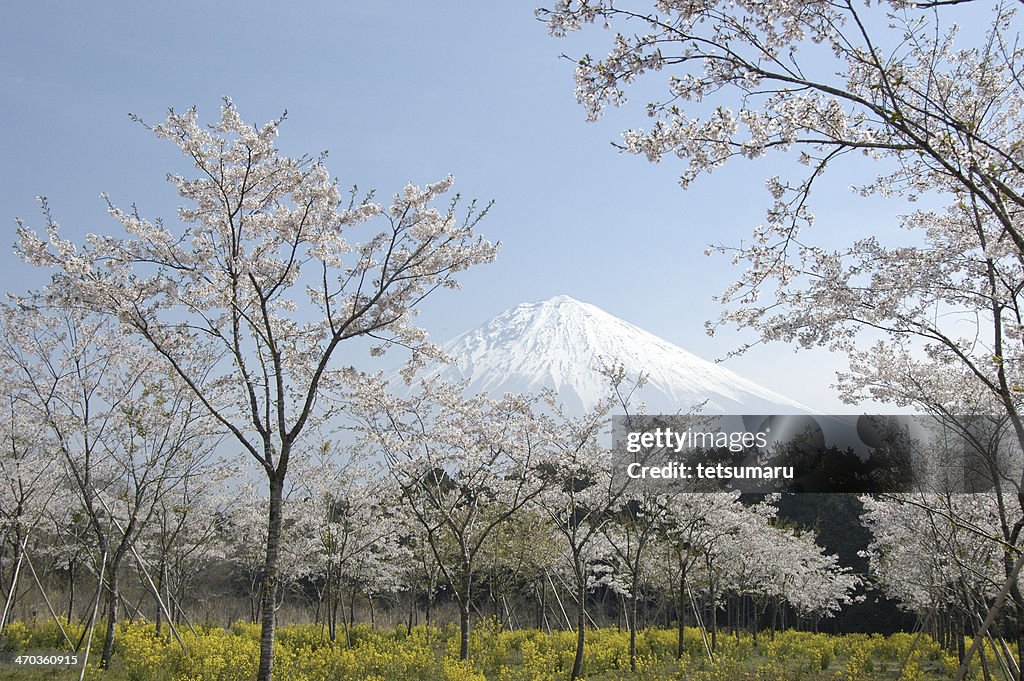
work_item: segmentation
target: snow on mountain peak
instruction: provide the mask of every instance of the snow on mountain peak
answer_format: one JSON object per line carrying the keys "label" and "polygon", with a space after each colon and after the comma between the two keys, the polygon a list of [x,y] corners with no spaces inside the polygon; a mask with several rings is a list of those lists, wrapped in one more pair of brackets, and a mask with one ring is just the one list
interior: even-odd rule
{"label": "snow on mountain peak", "polygon": [[506,392],[534,393],[544,387],[555,390],[565,405],[574,412],[589,409],[609,393],[608,379],[599,372],[600,363],[622,363],[629,377],[648,374],[648,382],[638,394],[648,413],[684,412],[707,399],[703,414],[768,414],[813,413],[812,409],[762,387],[596,307],[561,294],[542,302],[524,303],[502,313],[481,326],[460,335],[442,346],[454,360],[453,365],[437,366],[426,373],[452,381],[468,381],[468,393],[485,392],[497,397]]}

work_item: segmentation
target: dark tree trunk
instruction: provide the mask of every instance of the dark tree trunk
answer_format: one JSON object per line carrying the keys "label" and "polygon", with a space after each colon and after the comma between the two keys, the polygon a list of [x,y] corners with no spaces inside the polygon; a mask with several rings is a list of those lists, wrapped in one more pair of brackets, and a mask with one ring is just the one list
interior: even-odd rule
{"label": "dark tree trunk", "polygon": [[463,598],[460,603],[460,659],[466,661],[469,659],[469,643],[470,621],[470,600]]}
{"label": "dark tree trunk", "polygon": [[70,624],[74,616],[74,608],[76,592],[76,571],[77,564],[75,560],[71,559],[69,562],[69,592],[67,614],[67,619]]}
{"label": "dark tree trunk", "polygon": [[101,669],[108,669],[112,658],[116,624],[118,617],[118,604],[120,596],[119,589],[119,558],[110,564],[108,575],[108,602],[105,638],[100,658],[99,665]]}
{"label": "dark tree trunk", "polygon": [[156,593],[154,595],[156,602],[155,627],[157,636],[161,634],[162,620],[162,608],[160,602],[160,598],[159,594],[165,592],[166,575],[167,571],[165,561],[162,561],[160,567],[158,577]]}
{"label": "dark tree trunk", "polygon": [[964,638],[965,629],[963,616],[962,615],[958,618],[956,630],[956,642],[958,662],[962,664],[966,652]]}
{"label": "dark tree trunk", "polygon": [[767,608],[767,603],[759,604],[755,599],[751,598],[751,608],[753,639],[755,647],[758,645],[758,637],[760,621]]}
{"label": "dark tree trunk", "polygon": [[685,616],[687,602],[686,601],[686,571],[684,566],[680,573],[679,587],[676,605],[678,619],[677,624],[678,629],[677,636],[677,658],[682,659],[685,653]]}
{"label": "dark tree trunk", "polygon": [[332,566],[329,563],[327,571],[324,600],[325,600],[325,609],[324,619],[327,625],[329,639],[332,643],[336,641],[336,609],[334,579]]}
{"label": "dark tree trunk", "polygon": [[332,589],[332,593],[329,598],[327,604],[327,614],[329,637],[332,643],[336,641],[337,631],[337,619],[340,600],[340,595],[336,593],[336,589]]}
{"label": "dark tree trunk", "polygon": [[250,623],[255,624],[259,621],[260,608],[259,604],[262,597],[262,588],[261,579],[259,574],[253,574],[250,583],[249,595],[250,615]]}
{"label": "dark tree trunk", "polygon": [[462,569],[463,576],[459,588],[460,622],[460,659],[468,662],[469,656],[470,611],[471,601],[472,575],[470,571],[470,566],[468,562],[463,562]]}
{"label": "dark tree trunk", "polygon": [[579,581],[578,588],[578,597],[579,601],[578,605],[577,622],[577,642],[573,666],[571,673],[570,680],[574,681],[580,677],[582,670],[585,640],[586,620],[586,595],[585,576],[580,568],[577,577]]}
{"label": "dark tree trunk", "polygon": [[630,668],[631,672],[636,672],[636,659],[637,643],[636,639],[638,624],[638,598],[636,594],[636,586],[634,583],[634,589],[631,601],[631,613],[629,645],[629,654]]}
{"label": "dark tree trunk", "polygon": [[536,628],[543,631],[546,618],[546,583],[542,579],[540,583],[540,588],[538,592],[538,606],[536,624]]}
{"label": "dark tree trunk", "polygon": [[354,626],[354,611],[357,592],[357,585],[353,584],[350,593],[348,615],[345,621],[346,647],[351,648],[352,646],[352,629]]}
{"label": "dark tree trunk", "polygon": [[711,647],[713,651],[717,650],[717,635],[718,631],[717,616],[717,608],[712,595],[712,599],[710,607],[711,625]]}
{"label": "dark tree trunk", "polygon": [[[271,681],[273,666],[273,647],[275,635],[276,613],[276,604],[279,582],[278,572],[279,550],[282,522],[284,476],[282,472],[269,478],[270,494],[268,516],[268,528],[266,554],[263,576],[260,617],[261,621],[260,650],[260,658],[256,681]],[[287,453],[282,451],[282,460],[286,460]]]}
{"label": "dark tree trunk", "polygon": [[715,589],[713,584],[709,584],[707,595],[709,612],[711,639],[711,647],[712,651],[717,651],[717,635],[718,631],[717,616],[717,608],[715,596]]}

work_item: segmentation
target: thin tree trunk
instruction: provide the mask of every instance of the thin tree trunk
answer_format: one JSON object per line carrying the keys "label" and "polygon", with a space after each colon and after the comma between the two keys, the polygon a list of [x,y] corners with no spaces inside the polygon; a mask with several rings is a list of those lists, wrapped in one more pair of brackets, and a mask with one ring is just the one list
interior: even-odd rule
{"label": "thin tree trunk", "polygon": [[357,591],[357,585],[353,584],[350,593],[348,613],[348,617],[345,620],[346,646],[351,649],[352,646],[352,629],[354,626],[354,610]]}
{"label": "thin tree trunk", "polygon": [[120,594],[119,589],[119,579],[120,559],[116,558],[111,563],[109,571],[107,619],[104,644],[101,653],[99,665],[101,669],[108,669],[111,661],[118,614],[118,606]]}
{"label": "thin tree trunk", "polygon": [[338,611],[340,606],[340,595],[336,586],[332,588],[333,592],[328,600],[327,609],[327,613],[329,637],[332,642],[336,642],[337,630]]}
{"label": "thin tree trunk", "polygon": [[709,611],[711,622],[711,647],[712,651],[717,651],[717,634],[718,630],[717,621],[717,607],[715,601],[715,594],[713,585],[708,588]]}
{"label": "thin tree trunk", "polygon": [[762,614],[767,605],[763,608],[758,607],[757,603],[752,597],[751,604],[753,643],[756,648],[758,644],[759,621]]}
{"label": "thin tree trunk", "polygon": [[[279,580],[278,575],[279,547],[282,525],[283,495],[283,473],[270,477],[270,494],[268,514],[268,528],[266,554],[263,576],[261,610],[260,660],[257,675],[257,681],[271,681],[273,666],[273,650],[276,620],[276,604]],[[281,456],[284,461],[288,452],[281,452]]]}
{"label": "thin tree trunk", "polygon": [[570,681],[574,681],[579,678],[582,672],[586,624],[586,587],[585,578],[580,567],[577,571],[579,597],[577,619],[577,642],[573,666],[571,672]]}
{"label": "thin tree trunk", "polygon": [[629,646],[629,652],[630,670],[635,673],[637,670],[636,665],[636,661],[637,641],[636,643],[638,620],[638,598],[636,594],[636,584],[634,584],[634,588],[631,600],[631,614]]}
{"label": "thin tree trunk", "polygon": [[464,597],[460,601],[460,660],[469,661],[469,642],[470,620],[470,604],[469,599]]}
{"label": "thin tree trunk", "polygon": [[76,574],[77,562],[73,559],[69,561],[69,593],[67,613],[67,620],[69,624],[72,621],[74,616],[74,607],[76,592]]}
{"label": "thin tree trunk", "polygon": [[963,614],[957,617],[955,635],[958,662],[962,662],[966,652],[965,648],[964,637],[965,631]]}
{"label": "thin tree trunk", "polygon": [[259,621],[259,601],[262,597],[263,588],[261,583],[257,589],[257,583],[260,582],[260,576],[257,574],[253,574],[250,584],[249,594],[250,614],[250,623],[254,624]]}
{"label": "thin tree trunk", "polygon": [[717,635],[718,631],[717,612],[717,607],[713,600],[711,606],[711,642],[712,640],[711,646],[713,651],[717,650]]}
{"label": "thin tree trunk", "polygon": [[472,580],[471,563],[464,552],[461,566],[462,576],[458,591],[460,610],[460,659],[468,662],[469,658],[470,615]]}
{"label": "thin tree trunk", "polygon": [[154,592],[154,597],[157,601],[157,606],[155,618],[155,630],[158,638],[161,632],[162,622],[162,608],[159,602],[159,594],[164,591],[164,587],[166,579],[166,561],[161,561],[160,569],[158,577],[156,594]]}
{"label": "thin tree trunk", "polygon": [[678,599],[677,604],[677,659],[682,659],[685,654],[685,625],[684,612],[683,608],[685,607],[684,596],[681,594]]}
{"label": "thin tree trunk", "polygon": [[538,630],[543,630],[544,626],[545,599],[546,591],[546,584],[541,580],[540,586],[534,585],[535,591],[537,595],[537,607],[535,611],[535,625]]}
{"label": "thin tree trunk", "polygon": [[684,565],[680,572],[680,576],[678,594],[676,606],[678,620],[677,625],[678,629],[677,634],[677,659],[683,659],[685,652],[685,620],[687,587],[686,580],[686,570]]}
{"label": "thin tree trunk", "polygon": [[429,638],[429,631],[432,624],[432,614],[433,594],[433,590],[429,587],[426,595],[425,612],[425,625],[426,625]]}

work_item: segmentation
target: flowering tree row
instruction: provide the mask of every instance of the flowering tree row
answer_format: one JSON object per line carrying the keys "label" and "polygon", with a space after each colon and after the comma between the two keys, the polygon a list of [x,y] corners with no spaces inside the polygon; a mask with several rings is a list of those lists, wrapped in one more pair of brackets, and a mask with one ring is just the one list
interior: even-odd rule
{"label": "flowering tree row", "polygon": [[[350,388],[348,409],[360,417],[361,440],[344,451],[328,439],[295,453],[289,484],[283,489],[274,612],[286,601],[304,606],[330,639],[348,636],[357,605],[406,600],[429,618],[436,599],[457,604],[462,632],[461,655],[467,659],[470,625],[489,604],[506,626],[514,626],[527,603],[541,607],[537,625],[575,628],[579,638],[577,675],[582,671],[585,631],[601,613],[596,594],[622,603],[634,662],[641,604],[671,603],[679,625],[679,651],[683,650],[683,621],[706,619],[708,655],[714,655],[720,606],[729,600],[751,603],[754,631],[770,606],[775,614],[783,605],[808,619],[831,616],[852,599],[859,581],[816,544],[812,533],[779,525],[771,498],[759,504],[742,503],[735,494],[653,493],[624,486],[613,476],[614,454],[600,443],[613,399],[582,419],[565,416],[554,402],[511,395],[501,400],[461,396],[461,386],[426,383],[413,399],[396,399],[378,377],[364,376]],[[170,628],[189,626],[188,609],[213,594],[199,593],[212,567],[230,565],[238,589],[249,597],[252,621],[262,621],[268,585],[264,562],[268,497],[237,462],[216,449],[224,433],[150,353],[105,318],[24,306],[8,308],[4,356],[11,403],[2,429],[7,445],[1,462],[8,482],[1,496],[7,612],[20,600],[44,598],[53,612],[107,623],[100,660],[109,663],[118,618],[149,617]],[[64,593],[65,603],[50,601],[48,593]],[[89,589],[76,605],[76,587]],[[28,581],[38,571],[46,579]]]}

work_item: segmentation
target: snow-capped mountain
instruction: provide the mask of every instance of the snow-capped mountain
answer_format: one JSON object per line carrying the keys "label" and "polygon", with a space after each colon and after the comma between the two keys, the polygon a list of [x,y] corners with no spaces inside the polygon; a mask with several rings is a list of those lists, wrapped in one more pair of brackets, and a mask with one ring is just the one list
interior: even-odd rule
{"label": "snow-capped mountain", "polygon": [[500,314],[480,327],[460,335],[442,346],[455,362],[428,369],[424,375],[439,376],[450,381],[469,381],[467,393],[485,392],[497,397],[506,392],[532,393],[546,387],[555,390],[566,407],[575,412],[588,409],[608,394],[609,381],[597,370],[601,363],[621,363],[630,377],[647,374],[649,380],[637,397],[645,404],[647,413],[681,413],[706,400],[704,414],[776,414],[815,413],[812,409],[769,390],[593,306],[563,295],[538,303],[525,303]]}

